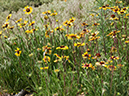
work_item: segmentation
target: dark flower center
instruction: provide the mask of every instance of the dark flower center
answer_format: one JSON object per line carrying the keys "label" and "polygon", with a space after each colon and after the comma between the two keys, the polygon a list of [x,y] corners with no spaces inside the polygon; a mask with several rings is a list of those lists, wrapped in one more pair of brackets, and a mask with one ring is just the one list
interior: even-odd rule
{"label": "dark flower center", "polygon": [[30,8],[28,8],[27,7],[26,12],[30,12]]}
{"label": "dark flower center", "polygon": [[8,24],[5,24],[6,29],[8,26]]}
{"label": "dark flower center", "polygon": [[99,25],[97,24],[99,23],[94,23],[95,26]]}
{"label": "dark flower center", "polygon": [[84,22],[81,24],[85,25],[87,23]]}
{"label": "dark flower center", "polygon": [[88,30],[84,29],[82,30],[85,32]]}
{"label": "dark flower center", "polygon": [[101,65],[105,63],[103,62],[102,60],[100,63]]}
{"label": "dark flower center", "polygon": [[124,12],[126,9],[127,8],[123,8]]}
{"label": "dark flower center", "polygon": [[111,15],[112,18],[116,18],[115,17],[114,13],[113,15]]}
{"label": "dark flower center", "polygon": [[92,36],[96,36],[95,32],[94,34],[93,32]]}
{"label": "dark flower center", "polygon": [[118,11],[118,8],[113,10],[116,12]]}
{"label": "dark flower center", "polygon": [[33,29],[33,31],[36,31],[36,29]]}
{"label": "dark flower center", "polygon": [[101,57],[101,54],[99,53],[96,54],[97,57]]}
{"label": "dark flower center", "polygon": [[72,36],[70,37],[72,38],[76,38],[76,36],[74,35]]}
{"label": "dark flower center", "polygon": [[106,7],[109,7],[109,4],[106,4]]}
{"label": "dark flower center", "polygon": [[125,12],[122,11],[119,13],[123,14]]}
{"label": "dark flower center", "polygon": [[106,6],[102,6],[102,8],[106,8]]}
{"label": "dark flower center", "polygon": [[108,67],[114,69],[115,69],[115,67],[111,65],[111,66]]}
{"label": "dark flower center", "polygon": [[26,24],[25,23],[21,23],[21,26],[25,26]]}
{"label": "dark flower center", "polygon": [[83,55],[86,57],[86,56],[89,57],[89,55],[87,54]]}
{"label": "dark flower center", "polygon": [[63,45],[61,46],[60,47],[60,48],[64,48],[66,46]]}
{"label": "dark flower center", "polygon": [[10,16],[8,16],[7,19],[10,19]]}
{"label": "dark flower center", "polygon": [[89,64],[86,64],[83,66],[88,67],[89,67]]}
{"label": "dark flower center", "polygon": [[69,23],[66,24],[69,26],[71,26],[71,24]]}
{"label": "dark flower center", "polygon": [[17,51],[18,55],[20,53],[18,49]]}
{"label": "dark flower center", "polygon": [[73,22],[75,20],[71,19],[70,22]]}

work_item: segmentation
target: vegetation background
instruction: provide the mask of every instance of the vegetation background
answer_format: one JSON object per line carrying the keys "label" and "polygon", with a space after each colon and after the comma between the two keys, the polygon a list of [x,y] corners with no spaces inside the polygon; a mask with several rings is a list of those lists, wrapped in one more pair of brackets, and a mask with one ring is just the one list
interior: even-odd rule
{"label": "vegetation background", "polygon": [[58,20],[61,20],[58,22],[63,22],[65,20],[71,18],[69,17],[74,17],[78,18],[76,19],[78,24],[76,25],[78,25],[83,21],[89,20],[87,21],[92,22],[89,18],[86,18],[90,16],[89,11],[90,9],[91,11],[91,6],[92,8],[94,4],[94,0],[67,0],[67,2],[66,2],[63,0],[0,0],[0,26],[2,26],[2,25],[5,21],[5,17],[10,13],[14,14],[13,15],[12,17],[17,20],[20,19],[17,17],[23,16],[23,18],[27,18],[26,17],[23,12],[23,8],[28,5],[31,6],[32,4],[33,11],[32,15],[34,16],[35,20],[37,20],[38,23],[40,20],[39,16],[40,18],[42,14],[42,12],[43,12],[47,10],[55,10],[57,11],[59,15],[57,17]]}
{"label": "vegetation background", "polygon": [[[29,91],[33,92],[39,96],[45,94],[45,96],[51,95],[56,96],[59,94],[59,96],[66,95],[70,96],[74,96],[78,94],[86,94],[90,96],[114,96],[112,95],[120,96],[124,96],[129,94],[128,83],[128,70],[129,66],[127,65],[129,61],[128,50],[128,44],[124,43],[129,41],[128,32],[129,25],[126,17],[124,20],[122,14],[118,15],[120,19],[119,22],[107,19],[106,16],[108,17],[112,14],[116,14],[111,11],[105,10],[104,4],[109,4],[109,6],[115,6],[117,0],[67,0],[65,3],[65,0],[0,0],[0,27],[4,24],[7,16],[11,13],[10,25],[13,26],[14,22],[11,21],[12,17],[14,21],[18,20],[20,17],[24,20],[34,20],[36,25],[28,26],[22,29],[17,26],[15,26],[14,30],[8,29],[3,30],[3,33],[0,31],[1,40],[0,47],[0,64],[0,84],[3,86],[0,86],[0,95],[2,87],[3,88],[2,92],[15,93],[19,92],[22,88]],[[52,21],[56,30],[59,28],[63,21],[68,20],[72,18],[74,23],[72,27],[69,27],[69,34],[71,33],[75,38],[70,41],[66,36],[70,36],[65,31],[61,33],[60,31],[54,34],[49,38],[46,37],[46,32],[49,32],[50,30],[44,28],[43,24],[51,24],[51,22],[44,20],[42,12],[48,11],[47,10],[55,11],[59,14],[54,18],[52,18]],[[66,66],[63,58],[55,66],[53,62],[55,59],[54,53],[59,53],[60,56],[64,55],[69,55],[72,63],[67,62]],[[44,62],[44,57],[46,56],[42,55],[46,52],[40,51],[44,46],[51,46],[52,50],[52,54],[47,55],[51,57],[50,62]],[[84,29],[87,28],[89,33],[80,39],[76,39],[77,32],[82,32],[82,29]],[[32,14],[28,15],[24,14],[23,9],[26,5],[32,6],[33,10]],[[55,49],[61,45],[65,45],[69,46],[69,49],[64,51],[59,51]],[[91,53],[93,58],[97,55],[101,54],[99,59],[94,60],[94,59],[89,60],[82,55],[91,56],[88,53]],[[30,32],[31,27],[35,27],[39,30],[35,33],[29,34],[25,34],[28,28]],[[85,42],[86,45],[83,47],[75,47],[74,42]],[[111,68],[101,67],[100,62],[103,64],[105,63],[114,64],[110,66]],[[121,9],[124,6],[128,6],[128,0],[123,0],[123,3],[120,3]],[[15,51],[19,53],[19,49],[16,48],[19,47],[22,53],[20,57],[15,57]],[[80,25],[84,22],[90,24],[85,27]],[[115,32],[115,38],[107,35],[112,35],[111,31]],[[86,69],[84,69],[79,64],[83,63],[83,62],[87,63],[82,66]],[[113,63],[109,63],[107,59],[112,59]],[[6,37],[2,38],[2,34],[9,36],[9,38]],[[113,47],[115,51],[114,53],[110,52]],[[114,30],[120,30],[121,32],[119,35],[119,31],[112,31]],[[75,23],[72,16],[76,18]],[[57,69],[55,73],[55,68],[60,68],[61,70]],[[63,28],[68,31],[68,27]],[[95,38],[100,38],[98,42]],[[93,66],[89,65],[92,61]],[[114,25],[110,25],[111,23],[115,23]],[[101,52],[97,54],[98,51],[101,50]],[[90,66],[88,70],[87,64]],[[100,6],[103,8],[99,10]],[[84,54],[84,50],[88,52],[85,53]],[[47,64],[50,68],[46,67]],[[116,67],[117,66],[117,70],[114,70]],[[94,13],[94,16],[90,13]],[[97,68],[94,70],[94,66]],[[97,37],[98,33],[100,35]],[[87,47],[88,43],[90,45]],[[41,68],[43,70],[38,70]],[[91,32],[89,29],[92,29]],[[126,12],[124,15],[126,16]],[[33,18],[29,17],[33,16]],[[89,39],[93,39],[93,41]],[[103,50],[107,49],[107,51]],[[83,52],[83,54],[79,52]],[[95,64],[99,64],[96,66]],[[6,91],[3,89],[7,89]],[[55,56],[59,57],[58,55]]]}

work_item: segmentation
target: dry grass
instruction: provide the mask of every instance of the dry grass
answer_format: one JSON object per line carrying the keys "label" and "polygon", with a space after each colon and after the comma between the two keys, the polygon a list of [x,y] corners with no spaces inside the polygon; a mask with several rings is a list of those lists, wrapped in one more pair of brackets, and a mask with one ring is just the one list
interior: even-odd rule
{"label": "dry grass", "polygon": [[[67,0],[67,2],[66,2],[59,0],[53,0],[53,2],[49,4],[43,4],[43,5],[36,8],[33,7],[33,9],[34,9],[32,14],[34,18],[32,19],[35,20],[37,21],[35,22],[40,22],[41,21],[40,18],[41,17],[43,16],[42,13],[43,12],[47,10],[55,10],[59,13],[58,14],[56,17],[61,23],[67,19],[69,19],[71,17],[75,17],[76,19],[76,25],[78,25],[83,22],[85,21],[86,22],[91,23],[91,19],[88,12],[92,10],[92,7],[94,3],[93,2],[94,0]],[[22,8],[16,13],[17,12],[12,12],[12,14],[13,14],[11,18],[12,18],[16,20],[20,19],[18,18],[23,18],[25,20],[27,16],[28,15],[25,15]],[[0,26],[2,26],[2,25],[5,21],[6,17],[9,13],[9,11],[4,11],[6,12],[2,12],[0,15]],[[38,23],[37,27],[38,25],[40,28],[40,23]]]}

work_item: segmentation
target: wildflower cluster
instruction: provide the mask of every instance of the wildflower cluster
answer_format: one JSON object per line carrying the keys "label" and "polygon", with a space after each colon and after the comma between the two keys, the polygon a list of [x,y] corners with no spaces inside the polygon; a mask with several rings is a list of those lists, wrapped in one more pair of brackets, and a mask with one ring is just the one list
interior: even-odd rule
{"label": "wildflower cluster", "polygon": [[[127,95],[127,87],[121,87],[126,85],[128,79],[129,59],[128,52],[129,54],[128,42],[129,44],[128,23],[129,12],[128,7],[123,7],[120,1],[115,2],[115,6],[111,7],[111,5],[106,3],[99,4],[100,2],[97,0],[99,3],[98,11],[91,14],[95,21],[88,24],[86,21],[79,23],[82,25],[78,26],[76,24],[75,17],[73,17],[61,23],[56,17],[58,13],[54,10],[48,10],[42,13],[40,18],[42,22],[38,28],[39,21],[33,20],[34,18],[32,13],[34,8],[26,6],[23,11],[27,14],[28,18],[19,18],[19,20],[14,20],[12,14],[9,14],[6,18],[5,22],[2,26],[2,31],[0,31],[1,53],[2,59],[0,59],[0,65],[3,64],[4,68],[0,67],[4,71],[1,72],[0,78],[2,77],[0,83],[2,86],[7,85],[12,86],[12,81],[10,81],[11,75],[13,82],[18,82],[19,87],[13,84],[12,89],[19,91],[18,87],[29,89],[30,87],[35,93],[33,94],[44,95],[52,95],[56,93],[60,95],[60,96],[65,95],[75,96],[79,94],[90,94],[91,96],[95,94],[100,95],[116,95],[118,91],[119,93]],[[13,21],[15,25],[12,26],[10,21]],[[5,75],[7,76],[2,75],[4,72],[9,74]],[[22,81],[24,86],[20,86]],[[98,89],[103,91],[101,93]],[[14,76],[11,74],[16,74]],[[124,84],[120,82],[125,82]],[[88,17],[91,18],[91,16]]]}

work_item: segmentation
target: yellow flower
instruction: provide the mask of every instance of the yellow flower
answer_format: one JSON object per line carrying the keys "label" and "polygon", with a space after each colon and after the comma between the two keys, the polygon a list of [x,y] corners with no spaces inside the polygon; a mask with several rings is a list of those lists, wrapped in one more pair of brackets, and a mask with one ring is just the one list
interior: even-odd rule
{"label": "yellow flower", "polygon": [[46,67],[40,67],[41,70],[44,70],[50,68],[48,66]]}
{"label": "yellow flower", "polygon": [[121,9],[117,6],[115,6],[112,8],[113,12],[117,12]]}
{"label": "yellow flower", "polygon": [[60,21],[58,20],[57,18],[56,22]]}
{"label": "yellow flower", "polygon": [[58,58],[60,59],[61,57],[59,55],[55,53],[54,55]]}
{"label": "yellow flower", "polygon": [[94,37],[98,35],[99,33],[97,30],[95,33],[91,33],[92,37]]}
{"label": "yellow flower", "polygon": [[45,33],[45,37],[48,38],[49,38],[49,36],[52,32],[53,34],[53,30],[48,29]]}
{"label": "yellow flower", "polygon": [[33,32],[32,28],[31,30],[26,30],[25,33],[30,34],[28,33],[33,33]]}
{"label": "yellow flower", "polygon": [[108,7],[104,5],[104,6],[98,8],[100,9],[107,10],[108,8]]}
{"label": "yellow flower", "polygon": [[21,18],[18,20],[14,22],[18,23],[23,20],[22,19],[22,18]]}
{"label": "yellow flower", "polygon": [[33,26],[35,23],[35,21],[32,21],[29,25],[29,26]]}
{"label": "yellow flower", "polygon": [[42,47],[43,50],[41,50],[46,52],[43,54],[51,54],[52,50],[51,52],[51,47],[45,46]]}
{"label": "yellow flower", "polygon": [[44,19],[47,20],[48,18],[47,14],[46,16],[45,14]]}
{"label": "yellow flower", "polygon": [[126,13],[126,17],[125,15],[124,18],[128,18],[129,17],[129,13],[127,15]]}
{"label": "yellow flower", "polygon": [[36,31],[39,30],[35,28],[31,30]]}
{"label": "yellow flower", "polygon": [[90,33],[88,32],[92,32],[90,31],[92,30],[84,29],[81,31],[85,34]]}
{"label": "yellow flower", "polygon": [[64,59],[70,63],[72,61],[69,60],[69,56],[61,56],[61,57],[57,54],[55,53],[54,55],[59,59],[54,60],[54,62],[62,61],[62,59]]}
{"label": "yellow flower", "polygon": [[116,12],[119,14],[123,14],[122,15],[127,12],[125,10],[121,10]]}
{"label": "yellow flower", "polygon": [[2,31],[0,31],[0,37],[2,35]]}
{"label": "yellow flower", "polygon": [[62,23],[64,24],[62,25],[67,26],[68,20],[67,20]]}
{"label": "yellow flower", "polygon": [[117,56],[111,56],[110,59],[114,60],[118,60],[120,58]]}
{"label": "yellow flower", "polygon": [[71,27],[72,25],[73,27],[73,23],[69,21],[67,22],[67,26]]}
{"label": "yellow flower", "polygon": [[64,57],[67,61],[69,58],[69,56],[63,56],[63,59]]}
{"label": "yellow flower", "polygon": [[86,23],[84,22],[80,25],[88,27],[89,25]]}
{"label": "yellow flower", "polygon": [[49,24],[42,25],[45,27],[46,30],[48,28]]}
{"label": "yellow flower", "polygon": [[41,13],[43,14],[50,15],[51,13],[51,11],[49,10]]}
{"label": "yellow flower", "polygon": [[96,62],[95,65],[98,66],[105,66],[105,62],[103,61],[99,61],[101,62]]}
{"label": "yellow flower", "polygon": [[93,17],[96,15],[93,14],[89,14]]}
{"label": "yellow flower", "polygon": [[48,56],[44,56],[43,61],[46,62],[50,62],[50,57]]}
{"label": "yellow flower", "polygon": [[55,30],[56,32],[56,30],[61,31],[62,27],[63,26],[58,26],[60,27],[56,27]]}
{"label": "yellow flower", "polygon": [[17,57],[20,56],[21,52],[19,48],[16,48],[18,49],[14,51],[17,52],[15,54]]}
{"label": "yellow flower", "polygon": [[17,25],[21,27],[20,28],[24,27],[27,23],[29,21],[24,21],[24,23],[21,23]]}
{"label": "yellow flower", "polygon": [[87,69],[92,67],[92,66],[91,62],[90,64],[86,63],[85,65],[83,62],[82,67],[82,68],[86,68]]}
{"label": "yellow flower", "polygon": [[67,50],[69,48],[66,46],[62,45],[62,46],[55,48],[58,49]]}
{"label": "yellow flower", "polygon": [[50,17],[51,16],[56,16],[57,15],[57,11],[56,13],[51,13]]}
{"label": "yellow flower", "polygon": [[84,32],[80,32],[78,33],[77,33],[80,37],[81,38],[85,36],[85,33]]}
{"label": "yellow flower", "polygon": [[70,21],[67,20],[63,22],[64,27],[65,26],[69,26],[69,27],[73,26],[73,23],[71,23],[75,21],[75,18],[71,18],[73,19],[70,19]]}
{"label": "yellow flower", "polygon": [[83,55],[82,53],[82,57],[85,59],[86,58],[90,59],[91,55],[92,54],[88,54],[87,50]]}
{"label": "yellow flower", "polygon": [[22,11],[25,11],[25,14],[31,14],[33,10],[32,7],[26,6],[24,10]]}
{"label": "yellow flower", "polygon": [[10,14],[6,17],[6,21],[7,21],[11,18],[12,14]]}
{"label": "yellow flower", "polygon": [[119,31],[115,30],[111,32],[106,36],[112,36],[114,38],[117,34],[118,33],[121,31],[117,30]]}
{"label": "yellow flower", "polygon": [[9,37],[5,36],[3,37],[6,39]]}
{"label": "yellow flower", "polygon": [[100,23],[95,23],[91,26],[96,26],[100,25]]}
{"label": "yellow flower", "polygon": [[75,18],[73,17],[68,20],[73,23],[75,20]]}
{"label": "yellow flower", "polygon": [[128,40],[124,42],[127,43],[125,44],[129,43],[129,40]]}
{"label": "yellow flower", "polygon": [[5,22],[5,23],[2,27],[2,28],[7,29],[9,26],[9,22]]}
{"label": "yellow flower", "polygon": [[15,26],[11,26],[7,28],[12,29],[15,28],[13,27]]}
{"label": "yellow flower", "polygon": [[129,17],[129,13],[125,15],[127,16],[125,17]]}
{"label": "yellow flower", "polygon": [[60,70],[59,69],[55,69],[54,72],[59,72]]}
{"label": "yellow flower", "polygon": [[65,36],[69,37],[67,38],[70,39],[79,39],[81,37],[76,35],[77,34],[69,34]]}
{"label": "yellow flower", "polygon": [[76,42],[78,43],[74,43],[74,46],[81,47],[79,46],[84,46],[86,44],[84,43]]}
{"label": "yellow flower", "polygon": [[109,25],[113,26],[114,24],[114,22],[113,22]]}
{"label": "yellow flower", "polygon": [[60,59],[56,60],[58,59],[54,60],[54,62],[58,62],[59,60]]}
{"label": "yellow flower", "polygon": [[92,41],[100,38],[100,36],[97,37],[97,36],[99,33],[97,30],[95,33],[91,33],[91,36],[89,37],[89,41]]}

